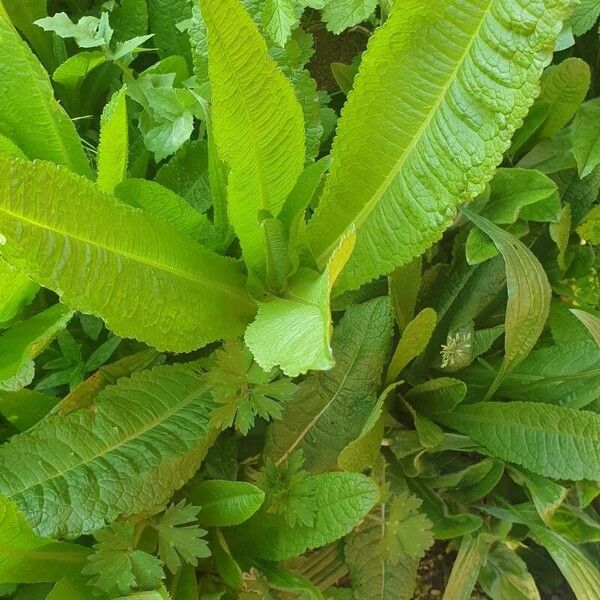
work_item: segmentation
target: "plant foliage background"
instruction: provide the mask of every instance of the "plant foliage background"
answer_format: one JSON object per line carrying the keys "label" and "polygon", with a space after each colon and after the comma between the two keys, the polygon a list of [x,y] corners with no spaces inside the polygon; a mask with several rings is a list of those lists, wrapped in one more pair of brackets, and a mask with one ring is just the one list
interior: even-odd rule
{"label": "plant foliage background", "polygon": [[600,284],[597,246],[600,242],[599,0],[14,0],[0,0],[0,597],[22,600],[298,598],[306,600],[491,599],[600,598]]}

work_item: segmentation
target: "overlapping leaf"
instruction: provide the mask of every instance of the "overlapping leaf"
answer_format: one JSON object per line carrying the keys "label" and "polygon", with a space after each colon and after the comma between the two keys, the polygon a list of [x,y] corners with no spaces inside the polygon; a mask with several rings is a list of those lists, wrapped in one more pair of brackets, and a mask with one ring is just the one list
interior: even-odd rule
{"label": "overlapping leaf", "polygon": [[[164,503],[194,473],[212,440],[209,423],[214,406],[206,385],[189,366],[168,366],[140,373],[107,388],[98,395],[93,412],[85,408],[59,418],[50,418],[31,431],[17,436],[0,448],[0,492],[15,501],[37,532],[42,535],[74,537],[94,531],[120,516],[138,513]],[[31,455],[45,458],[31,463]]]}
{"label": "overlapping leaf", "polygon": [[253,303],[244,288],[244,276],[234,262],[206,250],[167,225],[100,192],[95,185],[61,168],[42,162],[30,163],[0,156],[0,171],[6,174],[0,182],[0,230],[7,241],[2,247],[3,258],[38,283],[58,292],[69,307],[99,316],[119,335],[141,339],[160,349],[188,351],[214,340],[240,334],[254,312]]}
{"label": "overlapping leaf", "polygon": [[220,156],[230,167],[228,187],[229,216],[239,238],[248,267],[264,275],[265,254],[260,213],[264,212],[273,217],[277,216],[287,195],[292,189],[304,165],[304,131],[302,111],[296,99],[293,88],[268,55],[265,41],[254,26],[251,19],[237,0],[224,0],[217,2],[201,0],[202,13],[208,29],[209,71],[212,93],[212,111],[215,134]]}
{"label": "overlapping leaf", "polygon": [[[0,90],[0,132],[14,141],[30,159],[39,158],[66,165],[77,173],[91,177],[91,171],[75,128],[66,113],[54,98],[49,78],[36,57],[7,20],[0,13]],[[1,172],[6,172],[4,165]]]}
{"label": "overlapping leaf", "polygon": [[[341,119],[332,152],[333,163],[327,187],[310,228],[312,250],[319,264],[323,266],[342,232],[353,222],[357,229],[357,247],[338,283],[339,290],[354,288],[409,261],[435,242],[453,219],[456,205],[477,195],[491,177],[511,138],[535,97],[542,69],[550,60],[554,39],[570,4],[569,0],[537,0],[454,1],[441,0],[427,3],[413,0],[397,5],[386,23],[371,39]],[[517,64],[512,58],[517,51],[520,57]],[[373,126],[373,114],[378,115],[377,126]]]}

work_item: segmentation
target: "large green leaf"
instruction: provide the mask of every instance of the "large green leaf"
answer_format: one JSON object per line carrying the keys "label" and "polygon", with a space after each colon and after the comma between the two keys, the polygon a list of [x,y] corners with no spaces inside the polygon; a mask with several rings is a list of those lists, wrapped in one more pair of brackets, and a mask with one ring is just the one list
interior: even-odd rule
{"label": "large green leaf", "polygon": [[78,575],[85,564],[89,549],[73,544],[56,541],[39,537],[32,531],[31,527],[25,518],[19,511],[15,503],[6,498],[0,496],[0,583],[33,583],[57,581],[65,577]]}
{"label": "large green leaf", "polygon": [[22,41],[10,23],[0,13],[0,105],[0,132],[14,141],[29,158],[39,158],[66,165],[79,174],[91,177],[91,170],[74,126],[65,112],[54,98],[50,81],[47,74],[26,43]]}
{"label": "large green leaf", "polygon": [[572,130],[572,136],[573,150],[577,164],[580,178],[583,178],[591,174],[594,169],[600,162],[600,99],[596,98],[582,105],[575,118]]}
{"label": "large green leaf", "polygon": [[[193,475],[213,438],[208,426],[214,406],[207,386],[191,367],[178,365],[161,367],[140,373],[102,391],[94,402],[94,411],[84,408],[62,417],[51,417],[32,430],[14,437],[0,449],[0,492],[15,501],[38,534],[56,537],[74,537],[92,532],[115,520],[118,516],[138,513],[162,504]],[[32,455],[40,459],[31,461]]]}
{"label": "large green leaf", "polygon": [[219,2],[201,0],[200,5],[208,29],[209,71],[212,93],[212,105],[214,129],[220,156],[229,166],[228,196],[230,220],[240,240],[245,259],[250,269],[264,276],[265,254],[263,233],[260,223],[264,216],[277,216],[303,168],[304,160],[304,124],[302,110],[296,99],[293,87],[269,56],[265,41],[238,0],[223,0]]}
{"label": "large green leaf", "polygon": [[280,515],[270,512],[264,507],[247,522],[227,532],[226,536],[232,549],[243,550],[246,555],[269,560],[281,560],[303,554],[306,550],[316,548],[336,540],[345,535],[368,514],[380,497],[378,486],[366,476],[355,473],[323,473],[312,476],[314,495],[314,522],[312,526],[298,523],[293,527]]}
{"label": "large green leaf", "polygon": [[332,152],[333,162],[326,190],[309,229],[311,246],[318,263],[323,266],[341,234],[353,222],[357,229],[357,247],[338,283],[338,290],[352,289],[411,260],[435,242],[454,217],[457,204],[478,195],[489,180],[538,91],[538,78],[551,56],[554,41],[571,0],[410,0],[397,4],[386,24],[372,36],[341,119]]}
{"label": "large green leaf", "polygon": [[47,16],[47,0],[3,0],[2,3],[10,19],[15,27],[24,34],[42,61],[49,70],[56,66],[56,60],[52,43],[52,36],[33,23],[37,20]]}
{"label": "large green leaf", "polygon": [[176,26],[191,17],[191,3],[187,0],[148,0],[148,14],[150,30],[154,35],[154,42],[158,48],[161,57],[175,54],[184,55],[188,54],[190,49],[190,45],[186,35]]}
{"label": "large green leaf", "polygon": [[386,356],[389,350],[393,326],[393,317],[388,298],[378,298],[364,304],[350,307],[335,330],[333,338],[333,354],[337,363],[331,371],[311,374],[300,386],[292,401],[288,404],[282,419],[271,426],[267,434],[265,454],[281,464],[295,449],[302,449],[309,470],[321,470],[333,467],[336,463],[339,452],[348,444],[359,436],[377,402],[377,393]]}
{"label": "large green leaf", "polygon": [[600,416],[592,412],[572,409],[539,403],[517,402],[485,402],[472,405],[459,405],[452,414],[436,415],[437,420],[469,436],[497,457],[523,466],[536,473],[556,478],[574,480],[588,479],[596,481],[600,479]]}
{"label": "large green leaf", "polygon": [[30,163],[0,156],[0,171],[5,175],[0,182],[0,228],[6,239],[1,251],[4,259],[40,284],[58,292],[66,304],[74,309],[100,316],[118,335],[138,338],[160,349],[189,351],[217,339],[239,335],[254,313],[254,305],[244,288],[244,275],[232,260],[216,255],[183,236],[169,226],[100,192],[94,184],[59,167],[41,162]]}

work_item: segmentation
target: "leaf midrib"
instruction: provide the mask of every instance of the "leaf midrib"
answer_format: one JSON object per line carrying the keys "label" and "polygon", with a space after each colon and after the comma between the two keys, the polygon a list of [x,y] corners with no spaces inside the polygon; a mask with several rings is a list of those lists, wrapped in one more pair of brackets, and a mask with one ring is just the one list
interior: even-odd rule
{"label": "leaf midrib", "polygon": [[[111,446],[105,447],[99,452],[86,459],[81,460],[75,464],[44,479],[36,482],[31,485],[7,492],[3,492],[7,497],[12,498],[36,488],[42,486],[55,479],[64,477],[68,473],[87,465],[94,463],[99,458],[112,454],[133,440],[141,438],[150,431],[161,426],[165,422],[169,420],[172,416],[194,401],[208,389],[206,384],[201,384],[179,402],[172,407],[167,411],[151,421],[145,426],[140,429],[133,432]],[[207,426],[205,434],[209,431]]]}
{"label": "leaf midrib", "polygon": [[[282,456],[274,463],[279,466],[298,446],[306,437],[311,429],[313,429],[323,416],[327,410],[337,398],[345,387],[347,379],[353,371],[364,346],[367,342],[367,336],[363,335],[350,364],[338,386],[335,392],[324,406],[298,435]],[[368,331],[368,327],[371,322],[372,314],[371,317],[362,329]]]}
{"label": "leaf midrib", "polygon": [[[367,201],[352,222],[358,229],[364,222],[375,208],[418,145],[424,133],[429,127],[434,118],[437,114],[449,91],[463,65],[480,33],[495,0],[488,0],[487,5],[483,11],[481,19],[454,68],[450,73],[447,80],[442,86],[437,99],[431,107],[430,111],[397,162],[393,166],[388,175],[376,191]],[[338,235],[327,247],[323,249],[316,259],[319,265],[325,264],[329,256],[337,244],[339,237]],[[322,198],[324,208],[328,202],[328,198]]]}
{"label": "leaf midrib", "polygon": [[[197,270],[193,273],[184,271],[155,261],[149,260],[138,255],[130,254],[122,250],[108,246],[97,241],[77,236],[73,234],[37,221],[28,218],[21,214],[10,211],[4,207],[0,205],[0,212],[31,226],[68,238],[76,242],[104,250],[113,255],[121,257],[125,259],[177,277],[181,279],[223,292],[225,294],[232,296],[245,303],[250,303],[243,288],[236,289],[232,286],[227,285],[214,280],[204,279],[196,276]],[[219,255],[214,255],[220,259],[227,260],[226,258]]]}

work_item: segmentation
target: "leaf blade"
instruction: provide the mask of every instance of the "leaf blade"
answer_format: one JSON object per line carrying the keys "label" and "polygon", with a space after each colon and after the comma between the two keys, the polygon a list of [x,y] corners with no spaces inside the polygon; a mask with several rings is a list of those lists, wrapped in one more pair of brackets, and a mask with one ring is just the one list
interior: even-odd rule
{"label": "leaf blade", "polygon": [[[537,80],[551,56],[553,41],[569,2],[527,2],[527,12],[532,20],[522,23],[523,5],[519,0],[493,0],[489,2],[405,2],[372,37],[338,127],[338,133],[332,150],[333,162],[325,194],[309,227],[311,247],[319,265],[323,265],[342,230],[354,221],[358,236],[356,249],[337,286],[340,291],[352,289],[411,260],[435,242],[454,217],[456,205],[477,195],[490,177],[537,92]],[[517,46],[523,54],[518,68],[506,61]],[[372,114],[384,115],[384,121],[372,128]],[[423,87],[421,73],[428,73],[427,92]],[[477,59],[487,55],[490,69]],[[456,119],[457,106],[461,106],[460,113],[469,117]],[[504,90],[518,88],[519,92],[506,94]],[[481,127],[490,134],[480,138]],[[493,31],[494,41],[490,46],[488,36]],[[496,20],[495,14],[503,14],[502,21]],[[465,147],[474,149],[469,157]],[[447,40],[455,40],[450,49]]]}
{"label": "leaf blade", "polygon": [[[160,349],[189,351],[211,341],[240,334],[254,312],[253,303],[244,288],[244,277],[235,263],[195,244],[166,225],[101,193],[95,185],[61,168],[42,162],[30,163],[0,156],[0,170],[9,175],[0,182],[0,228],[8,241],[2,248],[5,260],[42,285],[60,293],[64,302],[73,309],[98,315],[119,335],[141,339]],[[196,297],[203,297],[207,300],[199,307]]]}

